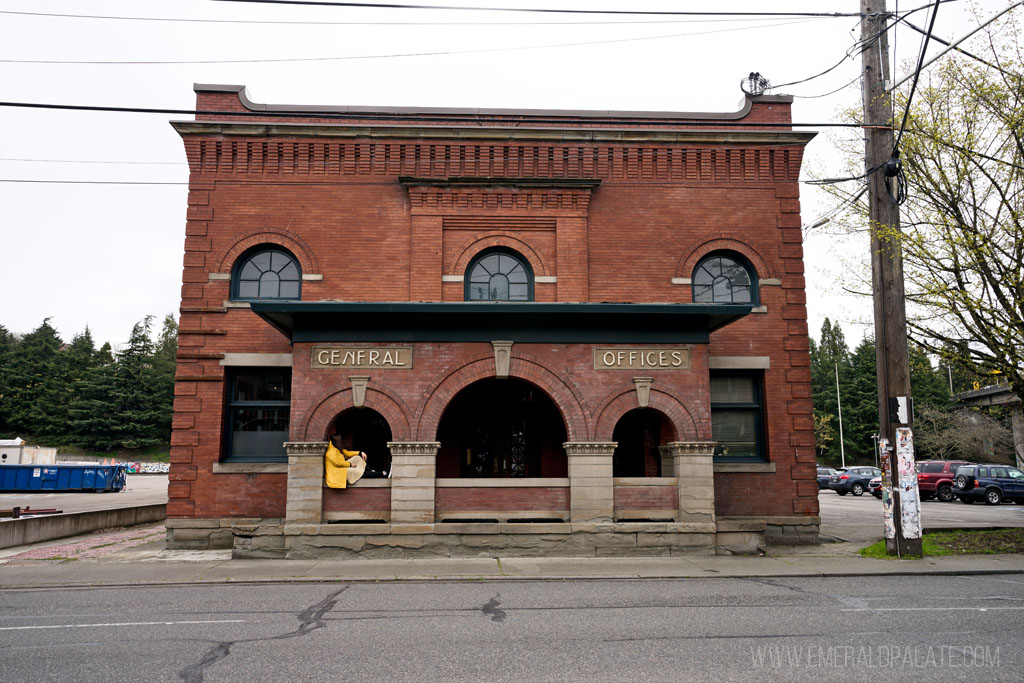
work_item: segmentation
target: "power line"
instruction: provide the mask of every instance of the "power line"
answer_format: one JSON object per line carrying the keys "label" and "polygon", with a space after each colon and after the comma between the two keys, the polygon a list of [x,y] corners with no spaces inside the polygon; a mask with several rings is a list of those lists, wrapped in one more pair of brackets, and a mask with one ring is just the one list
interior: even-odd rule
{"label": "power line", "polygon": [[[804,83],[827,74],[839,67],[847,60],[852,58],[879,40],[880,36],[885,32],[893,28],[896,24],[888,24],[868,40],[858,40],[848,49],[843,57],[834,65],[815,75],[802,79],[778,85],[772,85],[773,89]],[[924,5],[905,11],[902,15],[902,19],[924,9],[926,9],[932,5]],[[937,0],[937,2],[949,2],[955,0]],[[898,11],[895,16],[899,19],[901,18]]]}
{"label": "power line", "polygon": [[160,65],[205,64],[279,63],[341,61],[458,55],[559,48],[647,41],[768,28],[806,22],[811,20],[806,19],[798,21],[766,24],[663,35],[536,45],[424,52],[326,57],[242,59],[208,60],[48,60],[0,59],[0,63],[64,65],[68,64],[89,65]]}
{"label": "power line", "polygon": [[110,181],[88,180],[63,180],[41,179],[32,179],[0,178],[0,183],[54,184],[113,185],[182,185],[187,186],[189,182],[135,181]]}
{"label": "power line", "polygon": [[[524,118],[496,118],[485,113],[476,113],[458,116],[411,114],[318,112],[313,110],[293,111],[233,111],[130,107],[44,103],[15,102],[0,102],[0,107],[78,111],[155,114],[222,116],[240,118],[286,118],[342,120],[378,120],[403,122],[416,121],[435,123],[444,122],[463,123],[467,121],[478,124],[490,117],[497,123],[524,123]],[[789,127],[825,127],[866,128],[865,124],[828,122],[812,123],[793,122],[788,123],[693,120],[649,120],[625,116],[622,122],[639,123],[652,126],[673,126],[682,127],[697,126],[712,129],[719,127],[771,128],[783,132]],[[545,124],[567,124],[569,116],[561,118],[545,118],[530,116],[528,123]],[[197,123],[216,123],[224,121],[197,121]]]}
{"label": "power line", "polygon": [[[1019,74],[1014,74],[1003,69],[997,65],[990,62],[967,51],[937,36],[932,35],[932,39],[951,49],[956,51],[983,64],[1004,74],[1016,77]],[[914,30],[926,36],[927,32],[908,21],[901,19],[901,21]]]}
{"label": "power line", "polygon": [[0,157],[0,161],[12,162],[43,163],[93,164],[126,164],[149,165],[185,165],[185,162],[154,161],[114,160],[81,160],[59,159],[8,158],[4,158]]}
{"label": "power line", "polygon": [[313,6],[372,9],[400,9],[425,10],[509,12],[555,14],[608,15],[686,16],[754,16],[761,17],[770,16],[793,17],[860,17],[860,13],[765,12],[724,12],[702,11],[656,11],[634,10],[589,10],[546,8],[521,8],[466,6],[427,5],[386,3],[331,2],[327,0],[213,0],[223,2],[236,2],[254,4]]}
{"label": "power line", "polygon": [[848,87],[861,79],[859,73],[857,76],[843,85],[835,89],[828,92],[816,95],[790,95],[795,98],[808,99],[822,98],[836,93]]}
{"label": "power line", "polygon": [[543,26],[599,26],[667,24],[688,23],[707,23],[749,21],[750,17],[732,17],[701,19],[660,19],[627,21],[623,20],[588,21],[539,21],[521,22],[499,21],[316,21],[290,20],[264,20],[129,16],[121,15],[100,15],[0,10],[0,14],[36,17],[154,22],[264,25],[351,26]]}
{"label": "power line", "polygon": [[937,12],[940,2],[936,0],[927,31],[924,37],[910,92],[907,99],[901,125],[896,137],[893,149],[894,155],[898,155],[898,149],[908,118],[913,97],[915,93],[921,71],[923,66],[928,44],[932,34],[937,16]]}

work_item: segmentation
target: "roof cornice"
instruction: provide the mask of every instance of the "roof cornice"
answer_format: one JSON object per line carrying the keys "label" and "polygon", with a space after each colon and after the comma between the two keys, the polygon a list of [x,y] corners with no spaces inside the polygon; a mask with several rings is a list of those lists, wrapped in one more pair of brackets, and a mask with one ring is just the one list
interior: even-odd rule
{"label": "roof cornice", "polygon": [[816,132],[780,130],[677,130],[630,128],[531,127],[527,126],[482,126],[478,124],[454,125],[352,124],[259,123],[217,120],[213,121],[172,121],[171,125],[182,136],[293,137],[458,140],[540,140],[552,142],[645,142],[707,144],[781,144],[804,145],[816,136]]}
{"label": "roof cornice", "polygon": [[343,114],[441,115],[467,116],[518,116],[608,119],[621,118],[636,118],[734,121],[746,117],[755,103],[778,104],[791,104],[794,97],[786,95],[744,96],[739,110],[734,112],[669,112],[618,110],[570,110],[548,109],[422,107],[323,105],[266,104],[253,102],[249,97],[245,85],[229,84],[197,84],[193,86],[194,92],[237,93],[240,104],[248,110],[254,112],[294,113],[298,116],[314,116],[318,113]]}

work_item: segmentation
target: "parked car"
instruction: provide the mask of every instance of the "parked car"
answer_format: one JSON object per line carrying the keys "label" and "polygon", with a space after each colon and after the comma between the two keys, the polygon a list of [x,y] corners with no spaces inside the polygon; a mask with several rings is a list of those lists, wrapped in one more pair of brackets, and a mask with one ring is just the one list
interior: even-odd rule
{"label": "parked car", "polygon": [[881,476],[881,469],[865,466],[863,467],[851,467],[839,470],[830,477],[829,488],[836,491],[841,496],[851,493],[855,496],[861,496],[868,488],[868,484],[872,478]]}
{"label": "parked car", "polygon": [[1024,504],[1024,472],[1015,467],[998,464],[979,464],[962,466],[956,470],[953,492],[963,503],[968,504],[982,500],[991,505],[996,505],[1004,501],[1012,501]]}
{"label": "parked car", "polygon": [[831,475],[837,471],[834,468],[818,466],[817,469],[817,480],[819,489],[828,489]]}
{"label": "parked car", "polygon": [[951,502],[956,498],[953,489],[954,481],[958,468],[970,464],[966,461],[953,461],[927,460],[917,462],[917,477],[921,501],[927,500],[934,497],[943,502]]}
{"label": "parked car", "polygon": [[882,497],[882,485],[881,476],[878,476],[871,479],[868,483],[868,491],[874,496],[879,499],[883,498]]}

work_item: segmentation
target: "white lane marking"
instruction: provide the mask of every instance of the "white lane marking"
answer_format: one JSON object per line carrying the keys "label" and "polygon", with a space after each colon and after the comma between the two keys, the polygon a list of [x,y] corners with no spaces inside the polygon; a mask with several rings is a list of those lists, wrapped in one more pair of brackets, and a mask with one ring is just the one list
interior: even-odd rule
{"label": "white lane marking", "polygon": [[200,624],[245,623],[245,620],[193,620],[191,621],[173,621],[133,622],[105,623],[72,624],[56,625],[41,625],[9,627],[0,627],[0,631],[54,629],[67,628],[110,627],[144,626],[153,625],[177,625]]}
{"label": "white lane marking", "polygon": [[919,608],[850,608],[842,609],[839,611],[850,612],[856,611],[877,612],[900,611],[977,611],[1004,610],[1024,610],[1024,607],[923,607]]}

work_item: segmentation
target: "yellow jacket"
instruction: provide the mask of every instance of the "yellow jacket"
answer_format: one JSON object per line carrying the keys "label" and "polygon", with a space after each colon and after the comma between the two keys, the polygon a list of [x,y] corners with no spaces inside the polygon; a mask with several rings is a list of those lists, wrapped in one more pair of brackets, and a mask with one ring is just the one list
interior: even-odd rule
{"label": "yellow jacket", "polygon": [[344,489],[349,484],[355,483],[363,474],[366,464],[364,459],[359,451],[339,450],[333,444],[329,444],[325,457],[325,482],[328,487]]}

